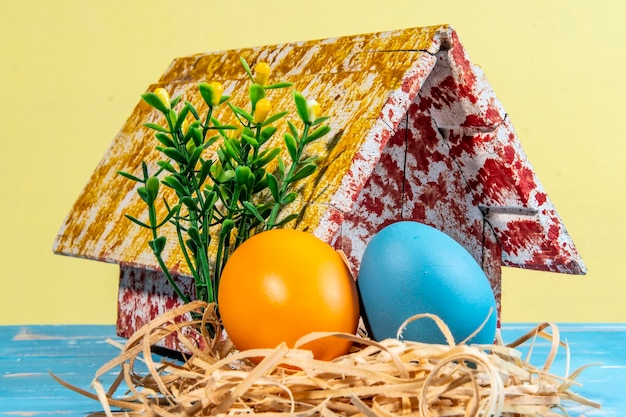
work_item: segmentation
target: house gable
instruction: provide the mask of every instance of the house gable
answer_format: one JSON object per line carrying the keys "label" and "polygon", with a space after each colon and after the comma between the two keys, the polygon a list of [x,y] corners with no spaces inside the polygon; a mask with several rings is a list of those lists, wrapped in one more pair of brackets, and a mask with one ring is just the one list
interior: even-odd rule
{"label": "house gable", "polygon": [[[348,37],[194,55],[175,60],[151,91],[160,86],[202,108],[195,86],[203,80],[223,82],[226,94],[246,90],[246,76],[239,63],[240,56],[252,63],[265,60],[273,67],[273,80],[290,81],[308,97],[316,98],[330,116],[331,135],[313,144],[311,151],[322,156],[317,174],[298,185],[302,198],[285,211],[301,213],[293,227],[310,231],[324,240],[349,248],[353,268],[358,267],[359,254],[370,235],[388,219],[376,217],[366,232],[353,231],[345,220],[356,219],[355,211],[366,216],[378,197],[400,218],[409,218],[436,225],[462,243],[477,258],[484,258],[485,247],[498,258],[490,268],[499,270],[501,257],[505,265],[572,273],[584,273],[584,267],[569,236],[526,159],[513,128],[481,71],[470,63],[454,31],[446,25]],[[147,210],[135,192],[136,185],[117,174],[118,170],[137,173],[143,159],[153,172],[160,154],[153,149],[152,132],[142,126],[146,122],[161,123],[158,113],[141,101],[112,143],[60,229],[53,249],[58,253],[153,270],[159,269],[147,243],[150,234],[125,219],[124,213],[145,220]],[[174,229],[165,232],[171,244],[165,249],[166,262],[173,273],[189,274],[176,247]],[[270,97],[276,108],[293,108],[290,94],[276,90]],[[375,184],[382,168],[391,169],[395,162],[392,182]],[[234,94],[231,99],[235,105],[243,105],[245,99]],[[402,196],[391,196],[401,182]],[[375,186],[387,192],[375,196]],[[281,132],[273,145],[280,146]]]}

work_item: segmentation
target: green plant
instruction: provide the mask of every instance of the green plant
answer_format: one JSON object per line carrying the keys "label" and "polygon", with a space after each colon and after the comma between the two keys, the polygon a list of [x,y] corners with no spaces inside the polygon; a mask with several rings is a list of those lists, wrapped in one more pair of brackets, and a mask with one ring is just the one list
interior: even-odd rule
{"label": "green plant", "polygon": [[[147,163],[143,162],[139,176],[118,170],[119,174],[140,184],[136,191],[148,207],[148,223],[126,214],[128,219],[151,232],[150,247],[167,279],[183,302],[191,302],[191,297],[180,289],[166,265],[162,255],[168,239],[159,232],[167,223],[174,226],[181,251],[195,281],[196,298],[210,303],[215,302],[221,272],[231,253],[251,235],[260,231],[280,227],[296,218],[297,213],[278,220],[281,208],[297,199],[297,193],[291,189],[294,183],[313,174],[317,170],[316,156],[306,156],[304,150],[307,145],[327,134],[331,129],[325,122],[329,117],[317,117],[319,106],[315,100],[308,101],[298,90],[291,91],[301,129],[293,122],[287,119],[283,143],[290,159],[287,165],[282,156],[282,147],[269,147],[270,140],[278,130],[276,123],[284,121],[289,111],[271,112],[271,102],[267,96],[270,90],[292,88],[292,83],[280,82],[268,85],[270,67],[265,63],[257,63],[254,75],[247,62],[242,58],[241,63],[251,82],[247,94],[249,109],[231,105],[220,82],[199,82],[198,90],[206,105],[206,114],[202,116],[190,102],[181,100],[180,96],[171,100],[167,91],[160,87],[142,95],[144,101],[164,115],[165,125],[146,123],[159,143],[156,147],[165,158],[157,162],[156,172],[151,173]],[[227,105],[237,121],[236,125],[222,124],[215,115],[217,107]],[[173,204],[159,197],[163,186],[172,189],[177,197]],[[211,260],[209,249],[213,239],[217,239],[216,256]],[[166,216],[158,218],[157,204],[164,204]],[[274,172],[267,172],[268,166],[275,166]]]}

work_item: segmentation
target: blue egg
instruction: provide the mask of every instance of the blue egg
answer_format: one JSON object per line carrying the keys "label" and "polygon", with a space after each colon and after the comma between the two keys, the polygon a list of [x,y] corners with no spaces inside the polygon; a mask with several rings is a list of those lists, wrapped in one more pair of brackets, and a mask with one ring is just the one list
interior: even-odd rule
{"label": "blue egg", "polygon": [[[375,340],[395,338],[399,327],[408,318],[416,314],[427,313],[435,314],[443,320],[450,329],[457,343],[464,340],[479,328],[484,321],[489,319],[482,329],[469,343],[489,344],[494,342],[497,322],[496,304],[494,295],[486,275],[470,253],[448,235],[428,225],[411,221],[401,221],[385,227],[374,236],[367,246],[362,259],[357,282],[362,304],[362,314],[371,336]],[[425,318],[411,322],[402,333],[402,339],[428,343],[445,343],[445,339],[438,327],[431,319]]]}

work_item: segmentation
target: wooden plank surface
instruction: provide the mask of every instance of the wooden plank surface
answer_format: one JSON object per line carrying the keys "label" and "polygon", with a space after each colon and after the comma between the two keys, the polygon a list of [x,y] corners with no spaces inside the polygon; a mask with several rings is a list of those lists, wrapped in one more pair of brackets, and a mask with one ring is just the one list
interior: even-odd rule
{"label": "wooden plank surface", "polygon": [[81,416],[100,409],[99,403],[76,394],[55,382],[47,372],[53,372],[63,379],[87,389],[96,371],[108,359],[119,353],[116,348],[104,341],[108,338],[116,338],[114,326],[10,326],[0,328],[0,415],[37,416],[59,415],[68,416]]}
{"label": "wooden plank surface", "polygon": [[[106,342],[107,337],[124,342],[115,335],[115,326],[74,326],[0,326],[0,416],[84,416],[92,412],[101,411],[98,403],[74,393],[57,384],[47,373],[51,371],[71,383],[87,389],[96,370],[117,353],[117,349]],[[590,363],[602,363],[585,370],[577,380],[583,384],[574,391],[603,405],[601,411],[567,404],[570,416],[596,416],[615,417],[624,416],[626,383],[626,355],[622,352],[626,344],[626,324],[560,324],[561,337],[569,343],[571,352],[570,365],[571,370]],[[531,325],[504,324],[502,335],[505,342],[510,342],[531,329]],[[548,343],[538,341],[533,348],[533,364],[542,364],[548,349]],[[552,369],[553,373],[564,375],[566,365],[566,354],[562,351]],[[103,379],[105,385],[113,379],[113,375],[106,375]]]}
{"label": "wooden plank surface", "polygon": [[[570,373],[580,367],[590,364],[598,364],[586,369],[577,380],[582,386],[574,388],[574,392],[588,399],[602,404],[602,409],[592,409],[570,404],[565,404],[571,417],[588,416],[621,417],[625,416],[626,404],[626,354],[624,350],[626,343],[626,324],[558,324],[562,340],[568,343],[570,352]],[[503,324],[502,336],[505,343],[510,343],[533,328],[535,326],[525,325]],[[537,341],[533,348],[533,364],[538,365],[543,364],[549,348],[548,342]],[[566,352],[561,350],[550,372],[557,375],[565,375],[566,363]],[[529,347],[525,347],[522,351],[526,352]]]}

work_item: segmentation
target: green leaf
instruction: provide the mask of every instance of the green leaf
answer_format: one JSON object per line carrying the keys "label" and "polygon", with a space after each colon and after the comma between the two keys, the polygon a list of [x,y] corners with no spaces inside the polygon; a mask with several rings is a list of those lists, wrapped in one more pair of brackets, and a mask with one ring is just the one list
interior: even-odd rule
{"label": "green leaf", "polygon": [[152,228],[148,225],[135,218],[134,217],[127,214],[124,216],[134,223],[144,228],[150,229]]}
{"label": "green leaf", "polygon": [[206,180],[210,172],[213,162],[212,160],[208,160],[203,162],[199,173],[198,174],[197,179],[199,184],[203,184]]}
{"label": "green leaf", "polygon": [[191,239],[187,239],[185,242],[186,246],[187,246],[194,257],[196,257],[198,253],[198,248],[195,242]]}
{"label": "green leaf", "polygon": [[248,166],[238,166],[235,170],[235,177],[237,184],[244,186],[249,186],[254,180],[254,176],[251,170]]}
{"label": "green leaf", "polygon": [[252,129],[248,127],[243,126],[245,127],[242,129],[242,133],[251,136],[255,136],[255,130]]}
{"label": "green leaf", "polygon": [[219,120],[215,117],[211,117],[211,122],[212,120],[213,125],[210,129],[220,130],[218,131],[227,130],[236,130],[237,128],[236,126],[224,124],[221,124]]}
{"label": "green leaf", "polygon": [[250,102],[253,110],[256,106],[256,103],[261,99],[265,97],[265,89],[261,85],[254,83],[252,83],[249,88],[249,94]]}
{"label": "green leaf", "polygon": [[157,161],[157,165],[166,171],[167,171],[171,173],[175,173],[177,172],[175,168],[167,161]]}
{"label": "green leaf", "polygon": [[278,82],[265,87],[265,89],[274,89],[287,88],[293,86],[293,83],[289,82]]}
{"label": "green leaf", "polygon": [[153,251],[157,256],[161,254],[164,249],[166,244],[166,240],[167,240],[165,236],[161,236],[151,241],[149,241],[149,244]]}
{"label": "green leaf", "polygon": [[151,204],[147,189],[144,187],[139,187],[137,190],[137,192],[142,200],[147,204]]}
{"label": "green leaf", "polygon": [[255,138],[248,135],[242,133],[241,138],[254,147],[258,147],[259,145],[259,143]]}
{"label": "green leaf", "polygon": [[184,154],[177,149],[173,147],[166,147],[168,148],[163,148],[162,151],[165,155],[169,157],[182,165],[186,165],[188,161]]}
{"label": "green leaf", "polygon": [[175,125],[178,119],[178,116],[175,110],[171,109],[170,109],[168,113],[168,114],[173,125]]}
{"label": "green leaf", "polygon": [[168,212],[166,216],[156,227],[156,228],[160,228],[161,227],[169,221],[180,209],[180,204],[177,204],[177,205],[170,209],[168,206]]}
{"label": "green leaf", "polygon": [[218,186],[213,188],[218,193],[218,197],[225,205],[229,198],[229,191],[227,187],[223,185]]}
{"label": "green leaf", "polygon": [[[181,110],[174,126],[174,130],[176,131],[180,129],[189,112],[190,112],[190,108],[191,104],[187,102],[183,108]],[[183,134],[185,133],[184,131]]]}
{"label": "green leaf", "polygon": [[277,130],[278,129],[274,126],[270,126],[263,128],[260,134],[260,142],[258,143],[262,144],[264,143],[272,137]]}
{"label": "green leaf", "polygon": [[202,247],[203,245],[202,240],[200,236],[200,234],[197,228],[193,226],[192,226],[187,229],[187,233],[191,239],[198,247]]}
{"label": "green leaf", "polygon": [[144,179],[144,181],[148,179],[150,177],[147,165],[145,161],[142,161],[142,172]]}
{"label": "green leaf", "polygon": [[249,113],[243,109],[233,105],[229,102],[228,105],[235,114],[240,116],[247,120],[251,124],[253,120],[253,116]]}
{"label": "green leaf", "polygon": [[244,162],[241,160],[240,151],[238,144],[235,144],[233,140],[228,138],[224,140],[224,148],[226,152],[225,153],[232,159],[233,159],[239,163],[240,163]]}
{"label": "green leaf", "polygon": [[187,193],[183,185],[182,184],[176,176],[172,175],[168,175],[170,176],[165,177],[163,181],[166,186],[168,186],[173,189],[180,195],[186,195]]}
{"label": "green leaf", "polygon": [[247,62],[243,57],[240,57],[240,61],[251,81],[254,82],[254,77],[251,71],[250,67]]}
{"label": "green leaf", "polygon": [[220,137],[219,135],[216,135],[206,140],[203,146],[203,149],[206,149],[215,143]]}
{"label": "green leaf", "polygon": [[211,177],[214,181],[219,181],[219,177],[223,174],[223,165],[219,162],[215,164],[212,164],[209,170]]}
{"label": "green leaf", "polygon": [[278,182],[276,178],[273,174],[269,173],[266,174],[266,175],[268,187],[269,188],[271,193],[274,200],[274,201],[279,202],[280,200],[280,196],[278,186]]}
{"label": "green leaf", "polygon": [[324,122],[329,119],[330,119],[330,116],[324,116],[316,119],[312,122],[312,126],[315,126],[320,124]]}
{"label": "green leaf", "polygon": [[232,231],[235,226],[235,222],[231,219],[226,219],[222,224],[220,231],[220,236],[224,237],[228,235]]}
{"label": "green leaf", "polygon": [[251,165],[259,168],[263,167],[273,160],[280,154],[281,150],[280,148],[270,148],[272,149],[267,149],[260,153],[256,159],[252,161]]}
{"label": "green leaf", "polygon": [[158,196],[159,187],[160,183],[159,179],[156,177],[151,177],[146,181],[146,185],[145,187],[149,201],[151,204],[155,201]]}
{"label": "green leaf", "polygon": [[308,164],[304,166],[299,170],[291,177],[286,180],[289,183],[294,182],[309,176],[314,173],[317,169],[317,165],[313,164]]}
{"label": "green leaf", "polygon": [[221,131],[224,130],[237,130],[237,126],[229,125],[220,125],[218,126],[214,126],[210,128],[212,129]]}
{"label": "green leaf", "polygon": [[255,178],[260,178],[256,183],[253,188],[252,193],[255,194],[267,188],[268,184],[267,180],[267,176],[263,173],[263,175],[255,175]]}
{"label": "green leaf", "polygon": [[195,148],[195,149],[189,159],[188,167],[188,171],[191,172],[195,167],[199,158],[203,151],[203,147],[198,147],[200,148]]}
{"label": "green leaf", "polygon": [[294,90],[292,94],[295,102],[297,112],[301,120],[305,123],[310,123],[306,98],[298,91]]}
{"label": "green leaf", "polygon": [[200,211],[195,201],[191,197],[187,196],[184,196],[180,198],[181,203],[188,207],[189,209],[193,211],[198,212]]}
{"label": "green leaf", "polygon": [[294,201],[297,197],[297,193],[295,192],[291,192],[284,196],[280,202],[281,204],[285,205],[290,203]]}
{"label": "green leaf", "polygon": [[157,124],[153,123],[145,123],[144,126],[161,132],[170,133],[169,130]]}
{"label": "green leaf", "polygon": [[143,183],[145,181],[131,174],[127,173],[123,171],[116,171],[117,173],[118,174],[126,178],[134,181]]}
{"label": "green leaf", "polygon": [[261,215],[257,209],[255,205],[248,201],[243,201],[242,203],[247,211],[263,224],[265,224],[265,220]]}
{"label": "green leaf", "polygon": [[319,127],[309,134],[307,136],[304,141],[304,145],[312,142],[322,137],[328,133],[329,133],[331,129],[329,125],[324,125]]}
{"label": "green leaf", "polygon": [[297,162],[298,158],[297,142],[296,141],[294,137],[288,133],[284,133],[284,139],[287,149],[292,160],[292,161]]}
{"label": "green leaf", "polygon": [[205,202],[201,212],[202,217],[203,216],[208,212],[213,209],[218,198],[217,193],[213,191],[209,191],[205,189],[203,193],[205,197]]}
{"label": "green leaf", "polygon": [[294,124],[290,121],[288,121],[288,125],[292,135],[293,135],[294,138],[299,139],[299,134],[298,130]]}
{"label": "green leaf", "polygon": [[162,132],[159,132],[155,133],[155,138],[161,143],[167,147],[175,147],[175,143],[170,139],[169,135]]}
{"label": "green leaf", "polygon": [[284,178],[285,174],[285,167],[284,162],[281,156],[279,155],[277,158],[277,166],[279,174],[281,178]]}
{"label": "green leaf", "polygon": [[287,111],[282,111],[284,112],[280,112],[268,117],[263,123],[262,126],[266,126],[271,124],[285,116],[290,112]]}
{"label": "green leaf", "polygon": [[299,162],[304,165],[312,163],[316,163],[320,158],[319,156],[315,155],[313,155]]}
{"label": "green leaf", "polygon": [[185,103],[186,107],[188,105],[190,111],[196,120],[200,120],[200,116],[195,108],[191,103],[186,101]]}
{"label": "green leaf", "polygon": [[141,98],[148,104],[154,108],[160,111],[164,114],[168,114],[169,110],[157,95],[151,92],[141,94]]}
{"label": "green leaf", "polygon": [[[197,148],[193,140],[189,140],[185,145],[185,148],[186,154],[190,160],[190,157],[194,152]],[[189,161],[188,165],[192,166],[193,164],[192,165]],[[187,167],[187,170],[189,170],[189,167]]]}
{"label": "green leaf", "polygon": [[220,183],[225,183],[230,181],[234,179],[235,177],[235,171],[231,169],[230,169],[223,171],[223,173],[219,179],[220,181]]}
{"label": "green leaf", "polygon": [[266,219],[270,216],[274,203],[270,202],[266,202],[265,204],[260,204],[256,206],[257,209],[262,217]]}
{"label": "green leaf", "polygon": [[200,147],[202,145],[203,141],[203,136],[202,129],[198,126],[191,126],[193,127],[189,127],[189,129],[186,135],[185,136],[185,140],[189,140],[189,136],[193,141],[196,147]]}
{"label": "green leaf", "polygon": [[276,227],[280,227],[298,218],[299,216],[300,215],[296,213],[292,213],[284,218],[274,226]]}

